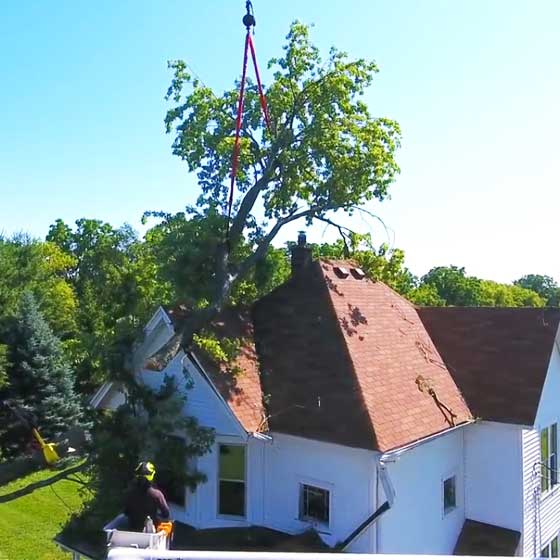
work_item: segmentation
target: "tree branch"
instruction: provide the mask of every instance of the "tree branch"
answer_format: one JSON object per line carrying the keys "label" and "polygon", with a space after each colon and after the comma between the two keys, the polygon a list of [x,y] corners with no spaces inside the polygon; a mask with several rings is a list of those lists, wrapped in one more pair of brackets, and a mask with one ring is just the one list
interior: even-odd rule
{"label": "tree branch", "polygon": [[242,200],[238,211],[233,219],[229,234],[230,245],[235,245],[241,236],[246,224],[247,219],[260,193],[264,190],[271,180],[278,163],[277,157],[285,142],[284,137],[278,137],[270,149],[269,161],[261,176],[253,186],[247,191]]}
{"label": "tree branch", "polygon": [[302,218],[317,218],[319,214],[334,209],[334,207],[318,205],[303,211],[298,212],[294,212],[285,217],[278,220],[266,236],[259,242],[255,251],[241,263],[236,274],[232,277],[232,282],[244,277],[247,273],[256,263],[265,256],[267,250],[275,236],[277,235],[281,228],[289,223]]}

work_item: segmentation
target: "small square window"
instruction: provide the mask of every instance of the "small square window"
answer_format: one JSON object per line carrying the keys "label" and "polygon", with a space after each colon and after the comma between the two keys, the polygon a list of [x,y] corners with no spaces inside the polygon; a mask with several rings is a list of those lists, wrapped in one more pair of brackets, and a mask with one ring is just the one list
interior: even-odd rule
{"label": "small square window", "polygon": [[444,513],[446,514],[455,509],[457,504],[456,495],[456,477],[452,476],[444,480],[443,485],[443,495]]}
{"label": "small square window", "polygon": [[324,489],[306,484],[302,484],[300,488],[300,519],[306,521],[313,521],[328,526],[330,521],[330,492]]}

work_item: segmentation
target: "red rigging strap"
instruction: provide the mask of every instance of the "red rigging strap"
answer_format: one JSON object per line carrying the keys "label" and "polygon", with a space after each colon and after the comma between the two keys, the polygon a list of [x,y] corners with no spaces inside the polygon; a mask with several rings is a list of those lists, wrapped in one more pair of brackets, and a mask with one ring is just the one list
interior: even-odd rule
{"label": "red rigging strap", "polygon": [[248,33],[249,41],[249,45],[251,52],[256,77],[257,81],[260,100],[261,106],[265,120],[267,128],[271,133],[272,131],[271,121],[265,96],[263,89],[257,62],[255,49],[253,41],[250,35]]}
{"label": "red rigging strap", "polygon": [[226,230],[226,238],[228,237],[229,231],[229,225],[233,203],[235,180],[237,173],[239,158],[240,144],[239,144],[244,102],[244,96],[246,76],[248,57],[248,50],[251,39],[249,29],[248,30],[246,36],[245,42],[241,82],[237,109],[235,136],[232,160],[232,165],[229,195]]}
{"label": "red rigging strap", "polygon": [[237,110],[235,136],[232,158],[232,164],[227,213],[226,236],[226,240],[228,240],[231,214],[233,204],[235,181],[238,170],[240,149],[240,137],[244,106],[244,99],[249,49],[250,51],[257,81],[260,103],[267,128],[271,134],[272,132],[271,121],[258,67],[255,48],[251,35],[251,26],[255,26],[255,21],[252,15],[252,6],[250,13],[249,9],[250,3],[248,3],[248,12],[243,21],[247,28],[247,32],[245,40],[242,73]]}

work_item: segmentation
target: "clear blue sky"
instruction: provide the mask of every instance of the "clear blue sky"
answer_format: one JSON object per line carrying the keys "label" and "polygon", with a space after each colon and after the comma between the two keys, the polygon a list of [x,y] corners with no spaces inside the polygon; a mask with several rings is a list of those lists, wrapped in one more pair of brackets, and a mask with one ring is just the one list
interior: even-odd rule
{"label": "clear blue sky", "polygon": [[[258,24],[255,39],[262,68],[269,57],[277,55],[292,19],[315,24],[312,37],[323,50],[333,44],[355,56],[374,58],[382,69],[367,99],[373,114],[398,119],[403,129],[403,146],[397,157],[403,171],[392,189],[392,199],[373,208],[391,228],[394,244],[406,250],[408,266],[419,275],[436,265],[457,264],[482,277],[508,281],[528,272],[547,273],[560,280],[560,260],[556,252],[560,203],[560,41],[558,30],[560,3],[556,0],[380,1],[254,0]],[[207,84],[220,90],[229,86],[239,73],[242,53],[244,1],[240,0],[172,1],[100,0],[96,2],[9,0],[3,2],[0,26],[0,231],[9,234],[22,229],[43,237],[54,220],[94,217],[119,225],[126,221],[140,230],[139,218],[145,209],[179,210],[196,197],[196,181],[170,150],[171,137],[163,133],[164,93],[170,80],[166,60],[185,58]],[[358,228],[372,229],[380,243],[387,238],[380,228],[358,221]],[[321,241],[322,226],[310,231],[310,241]]]}

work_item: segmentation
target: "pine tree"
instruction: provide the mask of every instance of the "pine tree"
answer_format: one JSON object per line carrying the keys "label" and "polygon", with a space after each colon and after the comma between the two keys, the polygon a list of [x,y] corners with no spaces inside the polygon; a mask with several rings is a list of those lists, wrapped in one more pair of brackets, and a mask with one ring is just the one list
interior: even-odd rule
{"label": "pine tree", "polygon": [[11,334],[8,396],[13,402],[31,412],[37,419],[38,427],[44,438],[55,439],[72,427],[83,425],[83,412],[80,400],[74,389],[73,382],[73,373],[64,356],[60,340],[53,333],[40,311],[31,293],[25,293],[22,297],[18,314],[14,322],[14,328]]}

